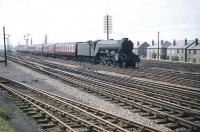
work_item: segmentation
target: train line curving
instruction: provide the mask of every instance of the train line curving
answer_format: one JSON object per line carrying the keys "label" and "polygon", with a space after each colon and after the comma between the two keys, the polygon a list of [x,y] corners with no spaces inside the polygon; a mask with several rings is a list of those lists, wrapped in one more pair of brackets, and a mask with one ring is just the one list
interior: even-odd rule
{"label": "train line curving", "polygon": [[[127,83],[127,84],[131,86],[124,86],[118,82],[119,78],[113,78],[113,80],[107,75],[103,75],[96,72],[92,72],[87,70],[82,70],[75,68],[68,68],[63,66],[60,66],[50,63],[37,61],[36,59],[24,58],[22,59],[9,57],[14,61],[29,67],[33,69],[49,75],[60,79],[80,89],[98,96],[104,98],[104,99],[117,104],[133,111],[133,112],[137,112],[146,117],[153,120],[159,124],[164,124],[169,128],[173,130],[180,130],[178,131],[189,130],[195,131],[200,128],[199,117],[199,107],[198,105],[200,96],[198,94],[195,90],[199,90],[194,88],[192,92],[189,93],[187,89],[182,91],[179,87],[170,86],[173,91],[167,90],[168,85],[159,84],[155,84],[156,89],[160,92],[156,92],[151,89],[152,83],[145,87],[140,81],[136,80],[138,85],[134,87]],[[181,96],[174,97],[178,89]],[[168,92],[173,93],[165,96]],[[105,80],[109,78],[111,80]],[[60,70],[61,67],[64,68]],[[163,89],[158,89],[163,87]],[[188,97],[183,95],[188,95]],[[146,81],[145,84],[148,84]],[[123,81],[125,82],[129,80]]]}
{"label": "train line curving", "polygon": [[[200,88],[200,77],[199,79],[200,73],[196,70],[193,69],[198,69],[199,65],[198,64],[194,64],[194,67],[192,64],[185,64],[186,65],[186,69],[180,67],[185,67],[183,66],[185,65],[181,63],[180,65],[168,62],[163,62],[164,67],[160,66],[153,66],[157,64],[157,63],[154,62],[151,66],[151,61],[144,61],[143,58],[140,64],[139,62],[139,67],[136,69],[115,67],[105,66],[107,65],[101,65],[99,64],[95,65],[88,63],[80,63],[73,61],[69,61],[61,60],[57,58],[56,61],[68,64],[77,65],[78,65],[91,69],[95,69],[107,71],[112,72],[120,73],[121,74],[125,74],[134,77],[143,78],[156,81],[160,81],[168,83],[172,83],[178,85],[183,85],[191,87]],[[40,56],[37,56],[25,54],[19,54],[19,56],[22,55],[28,56],[39,59],[45,61],[49,60],[50,61],[55,62],[55,59],[51,58],[44,58]],[[189,71],[188,67],[190,66],[191,65],[195,68],[190,68],[194,71]],[[179,66],[181,70],[176,69],[178,68]],[[161,63],[162,65],[162,62],[160,62],[158,64]],[[168,66],[169,64],[169,68],[167,68]],[[149,64],[150,66],[147,65]]]}
{"label": "train line curving", "polygon": [[[141,131],[154,132],[158,132],[159,130],[153,128],[136,122],[131,121],[115,115],[93,108],[87,105],[82,104],[44,91],[38,89],[21,83],[2,76],[0,78],[1,82],[0,84],[0,88],[7,92],[11,95],[15,97],[15,102],[25,111],[35,119],[36,119],[38,123],[42,124],[42,128],[48,128],[56,127],[56,131],[58,129],[69,131],[114,131],[118,132],[133,131]],[[55,128],[54,129],[51,131],[55,131]]]}

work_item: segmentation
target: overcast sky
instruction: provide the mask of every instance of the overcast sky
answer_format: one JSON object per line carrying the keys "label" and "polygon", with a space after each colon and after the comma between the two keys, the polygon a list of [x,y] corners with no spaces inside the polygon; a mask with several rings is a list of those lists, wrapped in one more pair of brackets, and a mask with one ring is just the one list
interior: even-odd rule
{"label": "overcast sky", "polygon": [[[11,42],[16,46],[19,40],[21,44],[25,42],[23,38],[24,34],[30,34],[33,39],[33,43],[44,43],[44,34],[48,34],[49,42],[58,42],[81,41],[101,39],[106,39],[106,35],[103,28],[103,16],[107,14],[111,15],[113,19],[113,31],[109,38],[120,39],[124,37],[127,37],[134,41],[147,41],[151,42],[152,39],[157,40],[157,32],[160,31],[160,38],[166,40],[172,41],[174,39],[185,39],[183,38],[193,39],[200,36],[200,0],[0,0],[0,36],[2,36],[2,27],[6,26],[6,33],[11,35]],[[0,43],[2,44],[4,38],[0,37]]]}

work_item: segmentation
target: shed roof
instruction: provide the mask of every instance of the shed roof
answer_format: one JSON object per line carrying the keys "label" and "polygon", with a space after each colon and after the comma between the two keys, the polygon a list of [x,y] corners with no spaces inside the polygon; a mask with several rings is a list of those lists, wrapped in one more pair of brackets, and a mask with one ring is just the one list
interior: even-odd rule
{"label": "shed roof", "polygon": [[173,45],[173,44],[168,47],[170,49],[185,49],[192,45],[194,42],[194,40],[187,40],[187,44],[185,46],[185,40],[176,40],[175,45]]}
{"label": "shed roof", "polygon": [[195,49],[200,50],[200,44],[199,42],[197,46],[195,43],[188,48],[189,49]]}
{"label": "shed roof", "polygon": [[134,46],[134,48],[138,48],[145,44],[147,44],[149,46],[151,45],[145,41],[143,42],[139,42],[139,46],[136,42],[136,46]]}
{"label": "shed roof", "polygon": [[[172,43],[168,41],[163,41],[163,43],[162,45],[160,40],[159,47],[160,48],[168,48],[171,44],[172,46]],[[155,44],[148,47],[146,48],[151,49],[157,49],[158,47],[158,43],[155,43]]]}

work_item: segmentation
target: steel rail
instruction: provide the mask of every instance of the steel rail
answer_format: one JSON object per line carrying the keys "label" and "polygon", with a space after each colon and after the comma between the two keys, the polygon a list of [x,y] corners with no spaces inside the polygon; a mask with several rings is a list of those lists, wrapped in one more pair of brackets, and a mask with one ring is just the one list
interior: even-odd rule
{"label": "steel rail", "polygon": [[[184,125],[182,126],[188,127],[192,129],[196,129],[196,127],[199,128],[200,126],[197,124],[195,124],[193,123],[180,118],[170,115],[148,107],[132,101],[126,100],[128,99],[123,99],[119,96],[113,95],[114,94],[109,94],[108,91],[104,91],[99,89],[95,89],[88,86],[85,86],[86,89],[91,89],[89,90],[93,89],[93,91],[97,93],[98,92],[102,93],[107,96],[117,100],[124,101],[127,105],[127,102],[132,104],[131,105],[135,104],[134,105],[134,107],[136,107],[140,109],[142,108],[140,107],[142,107],[144,111],[149,112],[150,112],[154,115],[155,115],[159,116],[158,115],[163,118],[164,117],[171,121],[177,121],[177,120],[179,121],[179,125]],[[74,81],[71,79],[69,79],[73,76],[70,76],[70,78],[65,78],[67,77],[61,76],[59,75],[61,74],[58,74],[50,72],[43,70],[44,69],[40,67],[40,71],[41,69],[42,71],[48,73],[46,74],[52,75],[58,78],[68,81],[70,83],[75,83],[73,84],[77,86],[78,84],[77,80],[74,80]],[[82,83],[78,85],[81,87],[84,87],[83,83]],[[53,71],[53,69],[50,70]],[[153,111],[155,112],[152,112]],[[188,125],[189,124],[191,125]]]}
{"label": "steel rail", "polygon": [[[13,85],[20,87],[20,89],[28,90],[26,91],[28,92],[32,91],[32,93],[36,94],[37,92],[38,96],[45,96],[46,99],[54,99],[58,104],[62,103],[63,105],[67,105],[68,107],[72,107],[73,109],[77,109],[78,112],[87,113],[85,114],[92,115],[87,112],[78,108],[79,105],[79,108],[81,104],[82,107],[81,108],[83,108],[87,106],[80,103],[76,102],[76,107],[74,106],[73,106],[75,102],[71,103],[69,103],[69,101],[72,102],[72,101],[65,99],[55,95],[42,90],[37,89],[33,87],[31,87],[25,84],[23,84],[19,82],[12,80],[9,79],[4,77],[0,77],[3,78],[8,82],[8,81]],[[88,106],[86,107],[90,109],[85,109],[88,110],[91,114],[91,110],[93,110],[93,114],[96,114],[103,117],[104,118],[113,119],[116,121],[120,122],[122,121],[124,125],[124,127],[129,129],[132,128],[136,128],[143,131],[151,132],[155,132],[160,131],[156,129],[142,124],[140,124],[136,122],[131,121],[127,119],[117,116],[107,112],[101,111],[97,109]],[[109,122],[106,122],[106,124],[111,126],[111,127],[115,127],[115,131],[126,131],[125,129],[121,129],[120,127],[113,125]],[[94,117],[96,121],[105,122],[105,121],[99,118],[100,117],[92,116]],[[23,91],[18,92],[21,94]],[[102,115],[103,113],[103,116]]]}

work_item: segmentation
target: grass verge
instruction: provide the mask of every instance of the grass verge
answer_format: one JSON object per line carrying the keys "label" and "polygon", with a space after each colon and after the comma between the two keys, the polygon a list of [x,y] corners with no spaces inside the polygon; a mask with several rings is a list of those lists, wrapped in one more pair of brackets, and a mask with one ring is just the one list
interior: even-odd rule
{"label": "grass verge", "polygon": [[10,119],[6,112],[1,108],[0,109],[0,132],[14,132],[14,131],[9,125],[9,119]]}

